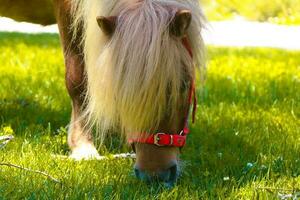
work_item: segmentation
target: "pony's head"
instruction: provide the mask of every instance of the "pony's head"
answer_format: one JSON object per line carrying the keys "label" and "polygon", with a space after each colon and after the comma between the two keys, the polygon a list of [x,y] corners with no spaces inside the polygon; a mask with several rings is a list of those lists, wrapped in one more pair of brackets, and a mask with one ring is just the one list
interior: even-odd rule
{"label": "pony's head", "polygon": [[[156,140],[163,135],[153,135],[159,133],[179,135],[183,130],[185,126],[190,103],[188,99],[192,82],[195,77],[195,65],[201,66],[203,47],[200,32],[203,16],[197,0],[123,0],[119,1],[111,1],[110,6],[104,6],[92,14],[87,14],[88,20],[95,19],[94,24],[98,25],[98,30],[87,22],[85,29],[85,51],[88,83],[86,115],[90,124],[97,125],[99,132],[103,134],[114,129],[121,130],[124,136],[132,142],[137,155],[135,167],[136,174],[139,178],[149,180],[156,179],[171,183],[176,181],[179,171],[179,148],[175,145],[161,146],[157,141],[149,142],[140,142],[147,140]],[[94,8],[90,9],[90,13],[97,7],[95,2]],[[170,142],[174,137],[169,137]],[[93,2],[89,5],[93,7]]]}

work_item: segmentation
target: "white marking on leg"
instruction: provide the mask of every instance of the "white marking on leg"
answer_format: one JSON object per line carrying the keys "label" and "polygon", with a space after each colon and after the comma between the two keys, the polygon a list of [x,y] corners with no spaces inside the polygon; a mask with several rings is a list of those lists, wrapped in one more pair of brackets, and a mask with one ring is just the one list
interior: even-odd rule
{"label": "white marking on leg", "polygon": [[87,144],[82,144],[77,147],[73,149],[71,154],[70,157],[71,158],[77,161],[84,160],[99,160],[103,159],[103,157],[99,155],[99,154],[94,146],[95,145],[93,145],[89,143],[85,143]]}

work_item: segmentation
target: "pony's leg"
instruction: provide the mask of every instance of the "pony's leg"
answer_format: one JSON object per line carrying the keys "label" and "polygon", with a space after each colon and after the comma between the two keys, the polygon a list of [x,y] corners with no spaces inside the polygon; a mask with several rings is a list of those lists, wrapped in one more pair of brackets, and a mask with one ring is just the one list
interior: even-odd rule
{"label": "pony's leg", "polygon": [[72,97],[72,113],[71,120],[68,132],[68,144],[72,151],[70,157],[76,160],[89,159],[95,159],[100,158],[100,157],[93,143],[93,139],[91,134],[90,131],[84,130],[83,125],[83,124],[79,118],[80,118],[80,112],[82,104],[82,102],[78,102],[77,97]]}
{"label": "pony's leg", "polygon": [[[71,120],[68,132],[68,143],[70,148],[72,152],[71,157],[77,160],[95,158],[100,157],[93,143],[92,133],[84,128],[84,119],[81,118],[81,114],[84,100],[84,93],[86,86],[84,79],[84,62],[82,48],[80,45],[80,41],[72,41],[72,30],[70,29],[71,25],[70,2],[72,1],[66,0],[54,0],[55,9],[56,17],[59,29],[61,42],[62,44],[65,61],[66,71],[65,77],[67,90],[72,100],[72,113]],[[80,38],[79,36],[76,38]]]}

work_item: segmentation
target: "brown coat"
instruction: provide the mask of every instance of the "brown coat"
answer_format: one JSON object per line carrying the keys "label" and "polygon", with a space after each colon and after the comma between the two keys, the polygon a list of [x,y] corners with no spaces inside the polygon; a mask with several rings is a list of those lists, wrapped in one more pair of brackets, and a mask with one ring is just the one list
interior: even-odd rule
{"label": "brown coat", "polygon": [[0,0],[0,16],[8,17],[18,21],[22,21],[35,23],[44,25],[48,25],[56,23],[56,22],[54,14],[53,1],[51,0]]}

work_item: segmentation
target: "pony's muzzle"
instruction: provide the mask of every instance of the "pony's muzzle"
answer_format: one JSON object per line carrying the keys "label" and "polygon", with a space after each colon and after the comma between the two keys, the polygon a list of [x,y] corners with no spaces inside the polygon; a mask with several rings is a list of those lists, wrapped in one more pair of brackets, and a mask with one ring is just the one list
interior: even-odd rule
{"label": "pony's muzzle", "polygon": [[178,165],[176,164],[172,164],[168,169],[157,172],[147,172],[143,170],[142,170],[136,165],[135,164],[134,171],[137,178],[148,183],[154,183],[161,182],[165,183],[167,187],[173,187],[176,182],[179,176],[179,172]]}

